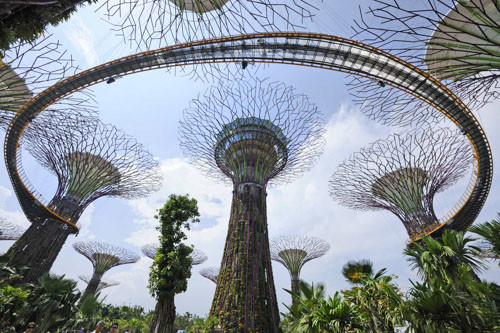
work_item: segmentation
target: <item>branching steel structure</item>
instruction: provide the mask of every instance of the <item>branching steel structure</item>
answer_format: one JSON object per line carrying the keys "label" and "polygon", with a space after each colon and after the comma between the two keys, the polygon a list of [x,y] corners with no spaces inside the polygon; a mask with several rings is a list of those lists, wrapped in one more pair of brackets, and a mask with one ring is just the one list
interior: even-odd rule
{"label": "branching steel structure", "polygon": [[286,30],[294,30],[303,26],[306,21],[310,21],[318,9],[317,6],[322,0],[299,0],[286,2],[277,0],[185,0],[105,0],[98,10],[103,11],[125,40],[138,50],[146,50],[173,44],[246,33]]}
{"label": "branching steel structure", "polygon": [[219,275],[220,269],[219,267],[207,267],[205,268],[204,268],[199,271],[200,275],[208,279],[216,284],[217,284],[217,280]]}
{"label": "branching steel structure", "polygon": [[[108,280],[109,281],[104,281],[100,280],[97,287],[95,293],[99,293],[102,290],[106,288],[114,286],[119,285],[119,282]],[[88,285],[90,282],[92,277],[90,276],[86,276],[80,275],[79,278]]]}
{"label": "branching steel structure", "polygon": [[384,209],[393,213],[402,221],[410,238],[414,240],[440,227],[442,223],[436,217],[433,206],[435,194],[448,188],[459,180],[471,166],[472,155],[466,137],[456,131],[444,128],[435,130],[428,129],[399,134],[394,134],[383,140],[379,140],[355,154],[351,158],[340,165],[330,181],[330,193],[334,200],[343,205],[357,210],[373,210]]}
{"label": "branching steel structure", "polygon": [[37,281],[38,277],[49,270],[69,235],[78,232],[77,222],[84,209],[93,201],[104,196],[109,196],[129,198],[144,196],[161,187],[161,176],[156,171],[157,161],[134,139],[110,125],[105,124],[92,117],[82,118],[77,114],[61,112],[47,112],[35,118],[25,133],[28,138],[24,140],[24,146],[41,165],[58,178],[58,184],[55,196],[45,205],[57,216],[64,217],[65,223],[47,216],[41,216],[29,211],[24,211],[32,224],[19,240],[9,249],[8,254],[12,264],[24,265],[30,268],[24,275],[25,281]]}
{"label": "branching steel structure", "polygon": [[9,222],[4,219],[5,218],[0,217],[0,240],[17,240],[24,233],[24,229],[20,226]]}
{"label": "branching steel structure", "polygon": [[93,274],[81,299],[83,300],[87,295],[96,293],[103,275],[105,273],[112,268],[118,266],[137,262],[140,258],[139,256],[132,252],[123,248],[100,242],[90,241],[88,242],[77,242],[73,244],[73,248],[79,253],[86,257],[92,264],[94,268]]}
{"label": "branching steel structure", "polygon": [[[315,237],[305,236],[282,236],[271,239],[270,246],[271,259],[280,263],[288,270],[291,280],[291,291],[299,295],[299,289],[300,273],[304,264],[314,259],[321,257],[330,249],[330,245],[325,241]],[[294,296],[291,301],[295,302]]]}
{"label": "branching steel structure", "polygon": [[[475,117],[465,104],[440,82],[422,70],[384,51],[362,43],[335,36],[305,33],[262,33],[195,42],[168,47],[124,57],[82,72],[51,87],[37,96],[25,106],[9,125],[4,148],[4,154],[8,173],[19,201],[25,213],[65,221],[63,217],[57,215],[32,194],[33,190],[22,171],[19,156],[18,142],[24,129],[32,118],[51,105],[76,92],[119,75],[125,75],[153,69],[209,63],[250,61],[281,64],[300,65],[338,71],[371,78],[382,85],[399,89],[402,93],[411,95],[433,107],[455,123],[460,130],[467,136],[472,146],[474,158],[474,172],[465,192],[455,207],[440,220],[449,227],[456,230],[465,230],[475,219],[481,210],[490,190],[493,170],[491,150],[485,134]],[[422,115],[420,110],[413,110],[415,115]],[[393,113],[404,112],[396,108]]]}
{"label": "branching steel structure", "polygon": [[[141,249],[142,253],[149,258],[154,260],[156,256],[157,251],[159,247],[160,246],[156,243],[151,243],[144,245]],[[202,251],[194,248],[190,256],[192,260],[192,265],[197,265],[201,264],[207,260],[208,258],[206,254]]]}
{"label": "branching steel structure", "polygon": [[206,172],[207,176],[232,183],[234,190],[228,232],[216,291],[210,314],[220,319],[222,329],[228,331],[240,330],[249,331],[275,332],[279,330],[279,315],[273,279],[267,227],[266,202],[266,188],[268,183],[275,184],[288,181],[292,178],[301,174],[312,165],[322,150],[324,128],[316,106],[310,102],[306,96],[298,94],[292,88],[281,83],[269,82],[254,79],[246,81],[222,83],[207,90],[201,98],[191,101],[180,123],[180,145],[189,160]]}
{"label": "branching steel structure", "polygon": [[[416,3],[402,0],[374,0],[372,5],[356,24],[356,38],[387,51],[425,70],[449,86],[471,108],[481,108],[487,101],[500,97],[500,33],[500,5],[497,0],[427,0]],[[362,110],[371,117],[392,124],[401,123],[405,124],[422,120],[422,116],[413,117],[412,112],[423,107],[428,109],[424,111],[431,120],[436,117],[426,104],[412,102],[407,95],[395,92],[379,86],[371,80],[356,78],[351,82],[352,91],[362,104]],[[391,112],[396,108],[404,108],[403,114]]]}
{"label": "branching steel structure", "polygon": [[[36,40],[30,43],[20,43],[10,48],[0,60],[0,128],[5,130],[17,110],[35,95],[55,83],[67,77],[75,74],[79,69],[75,64],[71,56],[67,54],[60,44],[51,37],[47,36]],[[68,111],[79,112],[83,114],[96,113],[95,107],[91,95],[87,93],[74,96],[54,107],[60,112]]]}

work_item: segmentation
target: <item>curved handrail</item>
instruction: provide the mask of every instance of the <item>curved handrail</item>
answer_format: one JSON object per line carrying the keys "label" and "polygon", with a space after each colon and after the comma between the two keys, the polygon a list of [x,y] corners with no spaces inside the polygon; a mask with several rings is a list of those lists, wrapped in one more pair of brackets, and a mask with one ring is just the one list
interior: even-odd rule
{"label": "curved handrail", "polygon": [[[439,230],[446,225],[452,229],[463,230],[473,222],[481,210],[491,187],[493,168],[491,150],[484,131],[475,117],[465,104],[440,82],[422,70],[388,53],[371,46],[355,41],[335,36],[310,33],[260,33],[200,41],[176,45],[123,57],[87,70],[61,81],[45,90],[26,103],[9,124],[5,139],[4,152],[8,173],[24,212],[28,216],[38,216],[55,219],[75,226],[75,222],[52,211],[32,195],[20,177],[17,160],[20,137],[32,118],[52,104],[70,94],[118,75],[127,75],[153,69],[200,64],[252,61],[266,63],[273,63],[299,65],[338,71],[370,78],[404,91],[436,108],[456,124],[468,138],[472,146],[475,160],[475,166],[470,183],[475,185],[467,188],[462,197],[463,205],[429,233]],[[423,235],[417,235],[412,241],[419,239]]]}

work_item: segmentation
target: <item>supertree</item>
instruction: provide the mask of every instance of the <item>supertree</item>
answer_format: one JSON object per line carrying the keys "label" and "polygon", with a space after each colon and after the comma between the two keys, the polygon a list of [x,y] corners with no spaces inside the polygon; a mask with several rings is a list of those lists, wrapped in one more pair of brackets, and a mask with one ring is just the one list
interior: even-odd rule
{"label": "supertree", "polygon": [[318,9],[317,4],[322,0],[299,0],[288,2],[276,0],[254,0],[250,1],[242,0],[148,0],[105,0],[99,8],[106,16],[108,20],[131,46],[143,50],[197,40],[247,33],[273,31],[280,29],[288,30],[301,28],[306,21],[310,20]]}
{"label": "supertree", "polygon": [[[154,260],[159,246],[157,243],[151,243],[144,245],[141,249],[142,253],[146,256]],[[206,261],[208,258],[205,253],[200,250],[194,248],[191,254],[192,261],[192,265],[198,265]]]}
{"label": "supertree", "polygon": [[384,209],[393,213],[401,220],[411,239],[418,237],[423,233],[429,233],[441,224],[435,216],[433,204],[435,194],[448,188],[459,180],[472,165],[472,155],[466,137],[458,132],[445,128],[431,130],[427,128],[391,135],[386,139],[376,141],[369,146],[352,155],[350,159],[341,164],[333,175],[329,185],[332,198],[339,203],[350,208],[361,210],[377,210]]}
{"label": "supertree", "polygon": [[26,281],[36,281],[40,275],[49,270],[70,233],[78,232],[77,223],[80,216],[86,207],[95,200],[104,196],[131,198],[146,196],[161,186],[161,176],[155,168],[159,163],[134,139],[112,126],[91,118],[82,119],[64,114],[54,115],[42,113],[33,120],[26,133],[29,137],[24,146],[39,163],[57,177],[58,181],[56,192],[51,201],[44,205],[69,223],[63,223],[54,220],[31,217],[30,221],[32,224],[19,240],[9,249],[8,253],[11,263],[30,267],[24,277]]}
{"label": "supertree", "polygon": [[[480,108],[487,102],[500,96],[498,91],[500,72],[500,38],[498,32],[500,28],[500,6],[496,0],[428,0],[415,2],[400,0],[374,0],[366,15],[362,13],[354,28],[356,38],[389,52],[427,71],[445,84],[472,109]],[[375,82],[369,79],[353,78],[350,84],[352,93],[359,98],[365,113],[372,117],[387,123],[397,123],[401,121],[405,124],[422,119],[422,114],[426,114],[427,119],[440,118],[438,113],[432,111],[432,108],[418,101],[412,101],[410,95],[391,89],[382,82]],[[389,111],[398,108],[398,116]],[[403,117],[400,108],[407,111]],[[418,114],[412,111],[419,109]]]}
{"label": "supertree", "polygon": [[233,197],[227,237],[217,286],[210,314],[218,318],[224,331],[236,330],[270,332],[279,331],[279,316],[273,279],[269,246],[266,206],[267,185],[289,181],[311,167],[322,150],[324,143],[323,137],[324,129],[317,107],[312,104],[306,96],[298,94],[292,88],[281,83],[269,83],[256,79],[228,84],[221,83],[207,90],[202,99],[192,100],[180,125],[180,140],[182,149],[190,161],[205,171],[207,175],[233,185]]}
{"label": "supertree", "polygon": [[[297,295],[299,292],[300,273],[304,264],[314,259],[321,257],[330,249],[330,245],[325,241],[315,237],[305,236],[282,236],[271,239],[270,246],[271,259],[280,263],[288,270],[291,280],[291,291]],[[295,297],[293,297],[291,301],[295,302]]]}
{"label": "supertree", "polygon": [[[97,288],[95,292],[95,293],[99,293],[102,290],[106,288],[114,286],[119,285],[119,282],[109,280],[107,281],[99,281]],[[86,276],[80,275],[79,278],[88,285],[91,280],[92,277],[90,276]]]}
{"label": "supertree", "polygon": [[24,230],[21,226],[8,222],[4,219],[4,218],[0,217],[0,240],[16,240],[23,234]]}
{"label": "supertree", "polygon": [[90,241],[88,242],[77,242],[73,244],[73,248],[79,253],[86,257],[92,264],[94,269],[93,274],[81,299],[83,300],[88,294],[96,294],[100,285],[102,277],[107,271],[114,267],[126,264],[136,263],[141,257],[126,249],[101,242]]}
{"label": "supertree", "polygon": [[[0,60],[0,128],[5,130],[12,118],[20,107],[35,95],[55,83],[75,73],[79,70],[72,58],[66,51],[59,42],[49,35],[29,43],[21,42],[8,49]],[[96,112],[91,94],[79,92],[74,96],[53,106],[51,111],[65,112],[70,111],[85,114],[91,114]]]}
{"label": "supertree", "polygon": [[204,268],[199,271],[200,275],[208,279],[216,284],[217,284],[217,280],[219,275],[220,269],[219,267],[206,267],[208,268]]}

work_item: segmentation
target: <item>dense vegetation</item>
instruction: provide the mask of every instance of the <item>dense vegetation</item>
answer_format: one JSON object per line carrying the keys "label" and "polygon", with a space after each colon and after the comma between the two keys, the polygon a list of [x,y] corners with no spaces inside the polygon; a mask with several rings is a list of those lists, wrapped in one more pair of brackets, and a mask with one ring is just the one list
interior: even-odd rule
{"label": "dense vegetation", "polygon": [[[439,240],[428,237],[404,250],[405,255],[412,268],[418,272],[419,281],[411,281],[412,288],[403,292],[396,283],[396,278],[384,269],[374,270],[370,260],[350,261],[344,266],[343,273],[352,288],[326,296],[322,283],[311,284],[301,281],[299,293],[294,295],[298,301],[295,306],[290,306],[287,312],[282,314],[282,327],[285,332],[393,332],[400,327],[408,332],[495,332],[500,330],[500,286],[480,280],[478,276],[485,267],[486,258],[500,259],[499,237],[500,224],[497,220],[472,227],[470,231],[479,236],[479,242],[461,233],[445,231]],[[76,282],[60,276],[45,274],[36,285],[21,282],[23,268],[10,267],[6,262],[0,262],[0,332],[8,332],[11,326],[21,332],[29,321],[35,321],[39,332],[56,331],[63,329],[77,330],[94,328],[97,321],[104,320],[107,324],[106,330],[114,322],[119,323],[120,332],[148,332],[154,311],[146,312],[139,306],[117,306],[103,304],[94,297],[89,297],[79,304],[80,293],[76,288]],[[190,332],[209,332],[218,323],[215,318],[203,318],[187,313],[175,317],[174,330],[184,329]]]}

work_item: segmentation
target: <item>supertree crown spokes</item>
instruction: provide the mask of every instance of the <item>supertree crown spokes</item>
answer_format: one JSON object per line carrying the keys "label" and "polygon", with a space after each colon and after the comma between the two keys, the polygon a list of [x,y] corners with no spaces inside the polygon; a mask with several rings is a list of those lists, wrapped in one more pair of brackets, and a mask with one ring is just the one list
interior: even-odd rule
{"label": "supertree crown spokes", "polygon": [[[150,243],[141,247],[141,250],[143,254],[149,258],[154,260],[156,256],[156,254],[159,248],[159,244],[157,243]],[[198,265],[203,263],[204,262],[208,259],[207,255],[202,251],[195,248],[194,248],[190,256],[192,260],[192,265]]]}
{"label": "supertree crown spokes", "polygon": [[[106,280],[108,281],[100,281],[96,290],[96,293],[98,293],[104,289],[110,287],[114,286],[119,285],[119,282],[114,281],[110,280]],[[87,284],[89,284],[91,280],[91,277],[89,276],[79,275],[78,278]]]}
{"label": "supertree crown spokes", "polygon": [[220,268],[218,267],[207,267],[205,268],[204,268],[199,271],[200,275],[208,279],[214,283],[217,284],[218,274],[219,276]]}
{"label": "supertree crown spokes", "polygon": [[0,240],[17,240],[24,233],[24,229],[20,226],[9,222],[3,218],[1,216],[0,219]]}
{"label": "supertree crown spokes", "polygon": [[193,100],[185,111],[180,128],[181,146],[185,154],[193,163],[201,168],[206,174],[226,182],[230,180],[233,184],[254,183],[262,185],[275,184],[288,181],[309,169],[322,151],[324,143],[323,135],[324,130],[318,109],[306,96],[295,93],[294,89],[281,83],[267,83],[266,80],[251,79],[246,82],[226,84],[222,83],[207,90],[203,100]]}
{"label": "supertree crown spokes", "polygon": [[84,209],[92,202],[102,196],[112,196],[130,198],[145,196],[160,187],[162,178],[157,169],[158,163],[137,141],[111,125],[105,124],[93,117],[80,118],[78,114],[52,113],[42,113],[34,119],[24,136],[27,149],[35,159],[58,178],[58,185],[56,193],[49,205],[51,209],[73,221],[77,221]]}
{"label": "supertree crown spokes", "polygon": [[101,242],[91,241],[87,242],[77,242],[73,244],[73,248],[79,253],[86,257],[90,261],[94,267],[95,272],[102,275],[111,268],[121,265],[135,263],[141,258],[134,253],[126,249]]}
{"label": "supertree crown spokes", "polygon": [[330,193],[333,199],[343,205],[354,209],[365,210],[385,209],[390,211],[402,221],[409,235],[412,239],[425,230],[439,226],[439,221],[435,215],[433,206],[435,194],[448,188],[457,182],[470,168],[472,164],[472,154],[466,137],[460,133],[446,128],[436,129],[426,128],[393,135],[384,140],[379,140],[362,149],[338,167],[330,182]]}

